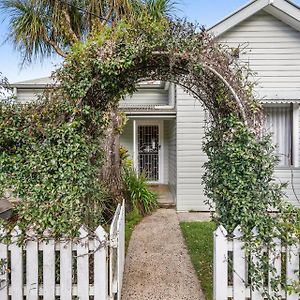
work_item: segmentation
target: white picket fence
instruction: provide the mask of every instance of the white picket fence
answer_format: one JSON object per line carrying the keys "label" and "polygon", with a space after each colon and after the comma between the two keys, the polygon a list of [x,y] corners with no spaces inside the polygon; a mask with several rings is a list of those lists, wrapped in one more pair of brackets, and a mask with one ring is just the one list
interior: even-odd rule
{"label": "white picket fence", "polygon": [[[60,241],[52,239],[41,242],[35,241],[34,236],[21,247],[14,241],[9,245],[0,243],[0,300],[21,300],[25,299],[30,300],[53,300],[57,299],[66,300],[78,299],[83,300],[109,300],[121,298],[122,280],[124,267],[125,253],[125,203],[119,205],[114,216],[109,235],[100,225],[96,230],[92,238],[83,226],[80,230],[80,238],[76,241]],[[20,231],[15,228],[14,235],[15,241]]]}
{"label": "white picket fence", "polygon": [[[232,235],[228,235],[226,229],[220,225],[214,233],[214,300],[226,300],[230,299],[237,300],[263,300],[262,292],[251,288],[248,274],[250,257],[246,257],[245,252],[241,238],[243,235],[239,226],[235,229]],[[287,284],[294,282],[299,282],[299,259],[300,245],[288,247],[284,247],[279,239],[274,239],[275,248],[267,253],[270,264],[275,267],[276,272],[271,272],[267,274],[268,280],[266,284],[269,294],[277,299],[271,287],[272,277],[285,279]],[[280,300],[299,300],[300,296],[294,293],[289,295],[278,285],[279,293],[281,296]],[[257,257],[251,257],[253,263],[257,264]],[[284,260],[286,265],[282,266]],[[252,231],[255,236],[255,229]],[[283,270],[285,273],[283,276]]]}

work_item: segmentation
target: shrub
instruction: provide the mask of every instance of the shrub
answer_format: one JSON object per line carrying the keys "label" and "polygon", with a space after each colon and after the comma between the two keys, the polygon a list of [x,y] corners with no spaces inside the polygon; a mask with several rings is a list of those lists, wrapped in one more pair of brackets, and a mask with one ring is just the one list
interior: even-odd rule
{"label": "shrub", "polygon": [[157,198],[157,194],[151,191],[148,186],[146,177],[143,175],[138,176],[130,161],[126,160],[123,162],[122,171],[123,177],[126,193],[128,196],[129,203],[131,207],[129,208],[132,210],[136,209],[143,215],[151,213],[154,209],[158,207]]}

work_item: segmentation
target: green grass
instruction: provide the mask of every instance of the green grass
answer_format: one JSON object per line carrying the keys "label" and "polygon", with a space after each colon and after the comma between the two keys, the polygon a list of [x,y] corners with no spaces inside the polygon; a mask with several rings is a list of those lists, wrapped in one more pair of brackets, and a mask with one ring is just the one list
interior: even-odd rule
{"label": "green grass", "polygon": [[181,222],[180,224],[181,228],[188,250],[190,257],[195,269],[201,284],[201,286],[207,300],[213,300],[213,232],[215,229],[215,224],[212,222]]}
{"label": "green grass", "polygon": [[141,221],[143,217],[136,208],[134,210],[126,214],[125,233],[125,248],[127,252],[127,250],[132,233],[136,225]]}

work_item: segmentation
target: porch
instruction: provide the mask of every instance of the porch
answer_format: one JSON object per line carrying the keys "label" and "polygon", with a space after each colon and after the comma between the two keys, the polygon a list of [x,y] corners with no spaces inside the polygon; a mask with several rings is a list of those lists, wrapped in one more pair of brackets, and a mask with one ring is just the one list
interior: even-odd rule
{"label": "porch", "polygon": [[175,116],[164,116],[163,118],[158,116],[147,117],[130,117],[125,127],[120,139],[121,146],[126,148],[135,168],[139,174],[144,174],[148,179],[149,184],[153,190],[159,194],[159,201],[163,207],[173,207],[176,203],[176,183],[177,179],[176,162],[176,120]]}

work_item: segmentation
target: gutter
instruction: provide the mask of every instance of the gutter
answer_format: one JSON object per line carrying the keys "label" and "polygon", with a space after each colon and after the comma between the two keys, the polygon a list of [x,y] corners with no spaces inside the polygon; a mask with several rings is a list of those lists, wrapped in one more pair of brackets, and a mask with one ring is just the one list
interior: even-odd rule
{"label": "gutter", "polygon": [[[10,84],[7,86],[11,88],[24,89],[42,89],[53,88],[54,84]],[[54,86],[58,86],[57,84]]]}

